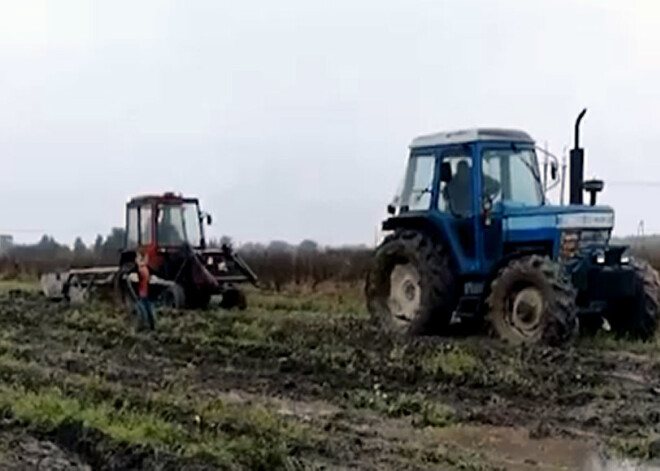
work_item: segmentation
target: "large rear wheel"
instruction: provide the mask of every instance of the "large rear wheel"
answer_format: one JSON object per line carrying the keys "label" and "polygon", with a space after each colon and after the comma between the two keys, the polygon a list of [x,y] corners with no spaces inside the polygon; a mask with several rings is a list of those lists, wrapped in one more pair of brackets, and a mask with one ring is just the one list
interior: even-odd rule
{"label": "large rear wheel", "polygon": [[619,336],[646,341],[654,338],[658,328],[658,319],[660,288],[660,281],[657,273],[646,261],[633,259],[631,263],[635,272],[634,298],[616,302],[610,307],[605,315],[614,333]]}
{"label": "large rear wheel", "polygon": [[373,320],[380,328],[410,335],[417,335],[439,333],[449,324],[457,300],[454,283],[454,277],[450,265],[449,258],[441,245],[435,242],[426,234],[413,230],[400,230],[387,238],[376,250],[367,279],[365,292],[367,300],[367,305]]}
{"label": "large rear wheel", "polygon": [[563,268],[548,258],[537,255],[532,255],[513,260],[501,270],[491,286],[491,291],[487,301],[489,309],[488,317],[495,333],[500,337],[514,344],[534,343],[560,344],[572,339],[578,332],[577,308],[575,302],[576,292]]}

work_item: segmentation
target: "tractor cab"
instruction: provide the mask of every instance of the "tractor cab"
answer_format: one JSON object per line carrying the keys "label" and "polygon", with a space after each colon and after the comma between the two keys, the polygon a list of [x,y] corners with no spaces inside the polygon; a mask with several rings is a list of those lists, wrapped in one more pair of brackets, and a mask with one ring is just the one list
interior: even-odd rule
{"label": "tractor cab", "polygon": [[[389,209],[394,217],[384,223],[385,229],[429,223],[440,236],[444,244],[449,246],[459,273],[466,276],[482,276],[492,271],[503,258],[522,251],[538,252],[556,258],[566,255],[573,256],[577,249],[577,236],[581,236],[592,245],[607,245],[613,224],[613,212],[609,207],[595,206],[551,206],[545,196],[545,186],[541,177],[535,143],[529,135],[522,131],[497,129],[476,129],[418,137],[412,142],[407,170],[401,192]],[[552,165],[551,177],[556,178],[556,166]]]}
{"label": "tractor cab", "polygon": [[[185,198],[168,192],[163,195],[142,196],[131,199],[127,204],[126,211],[126,236],[125,249],[138,249],[154,255],[158,248],[174,248],[186,245],[196,248],[203,248],[205,244],[203,226],[204,217],[199,208],[199,201],[195,198]],[[205,217],[210,223],[210,215]]]}

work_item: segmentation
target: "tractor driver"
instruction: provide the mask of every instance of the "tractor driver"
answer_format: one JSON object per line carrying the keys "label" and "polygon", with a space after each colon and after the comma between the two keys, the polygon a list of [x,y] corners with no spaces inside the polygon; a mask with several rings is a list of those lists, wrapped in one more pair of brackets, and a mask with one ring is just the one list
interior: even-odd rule
{"label": "tractor driver", "polygon": [[453,215],[464,217],[469,216],[472,212],[472,191],[470,166],[467,160],[460,160],[456,167],[456,171],[444,188],[443,193],[443,197],[447,203],[447,206]]}
{"label": "tractor driver", "polygon": [[182,210],[178,207],[174,206],[165,206],[159,209],[158,220],[158,239],[161,244],[170,245],[180,245],[184,243],[184,241],[178,228],[173,222],[173,212]]}
{"label": "tractor driver", "polygon": [[[473,200],[472,195],[471,167],[467,160],[460,160],[457,165],[455,173],[445,187],[443,191],[443,197],[447,203],[447,206],[454,215],[461,217],[467,217],[472,215],[473,209],[472,204]],[[489,176],[484,174],[482,181],[484,197],[492,200],[500,191],[500,185],[498,181]]]}

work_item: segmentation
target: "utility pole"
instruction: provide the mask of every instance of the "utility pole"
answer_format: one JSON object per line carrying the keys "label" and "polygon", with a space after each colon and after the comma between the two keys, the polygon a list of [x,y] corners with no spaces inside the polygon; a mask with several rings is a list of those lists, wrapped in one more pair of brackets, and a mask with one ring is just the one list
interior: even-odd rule
{"label": "utility pole", "polygon": [[544,146],[544,154],[543,175],[543,188],[544,192],[546,191],[548,186],[547,182],[548,164],[548,143],[549,142],[545,141]]}
{"label": "utility pole", "polygon": [[561,174],[560,197],[560,205],[563,206],[564,204],[565,182],[565,180],[567,165],[567,146],[564,146],[563,153],[561,169]]}

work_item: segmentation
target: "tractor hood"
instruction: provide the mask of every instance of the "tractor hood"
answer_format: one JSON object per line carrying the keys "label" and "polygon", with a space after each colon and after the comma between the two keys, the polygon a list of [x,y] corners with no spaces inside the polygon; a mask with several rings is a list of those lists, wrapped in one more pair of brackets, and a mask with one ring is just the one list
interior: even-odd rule
{"label": "tractor hood", "polygon": [[579,205],[559,206],[547,205],[535,207],[523,207],[508,203],[502,204],[502,216],[515,224],[519,224],[525,222],[533,222],[538,226],[544,226],[548,225],[553,227],[583,229],[612,229],[614,224],[614,212],[612,208],[607,206],[589,206]]}
{"label": "tractor hood", "polygon": [[502,204],[501,209],[504,237],[505,241],[533,241],[552,240],[557,238],[560,231],[569,229],[584,230],[600,230],[611,231],[614,224],[614,212],[612,208],[605,206],[588,206],[580,205],[558,206],[547,205],[535,207],[524,207],[508,204]]}

